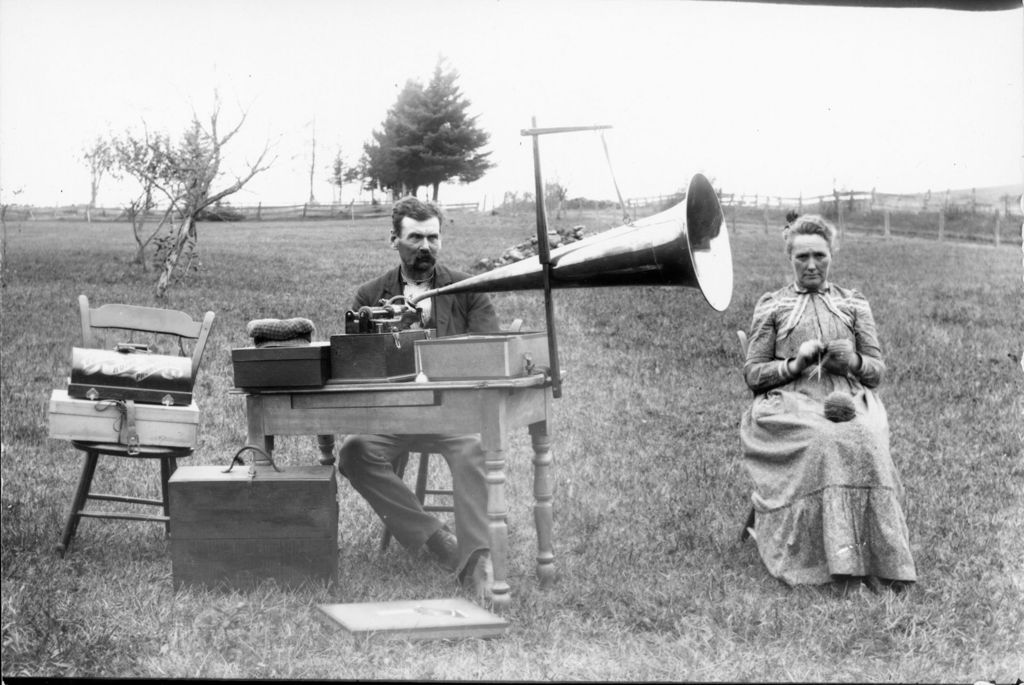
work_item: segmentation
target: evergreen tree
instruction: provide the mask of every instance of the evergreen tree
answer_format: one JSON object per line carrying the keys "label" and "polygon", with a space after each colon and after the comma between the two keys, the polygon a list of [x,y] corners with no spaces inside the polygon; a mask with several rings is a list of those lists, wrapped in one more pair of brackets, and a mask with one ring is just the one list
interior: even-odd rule
{"label": "evergreen tree", "polygon": [[365,144],[360,169],[368,190],[378,188],[390,191],[394,197],[416,193],[421,186],[432,186],[432,200],[438,200],[439,185],[454,178],[463,184],[479,180],[493,164],[488,160],[490,152],[478,152],[489,140],[489,134],[477,127],[476,118],[467,114],[471,102],[465,98],[456,84],[458,73],[454,70],[444,71],[443,59],[439,59],[430,82],[426,88],[416,81],[408,81],[379,129],[373,132],[373,141]]}

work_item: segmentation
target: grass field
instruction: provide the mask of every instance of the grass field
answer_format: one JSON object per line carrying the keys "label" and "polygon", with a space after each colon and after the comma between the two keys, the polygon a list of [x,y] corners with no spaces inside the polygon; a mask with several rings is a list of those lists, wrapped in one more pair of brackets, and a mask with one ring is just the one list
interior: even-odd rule
{"label": "grass field", "polygon": [[[535,548],[528,435],[514,436],[508,470],[512,602],[509,633],[499,639],[416,643],[356,639],[316,618],[315,604],[455,596],[461,591],[440,568],[395,546],[379,552],[380,523],[347,483],[340,482],[339,582],[329,587],[226,593],[173,589],[168,545],[160,525],[86,520],[65,560],[53,552],[80,467],[80,456],[65,442],[47,438],[47,402],[51,389],[66,384],[72,347],[80,340],[76,295],[86,292],[94,303],[117,301],[154,305],[152,279],[130,264],[130,227],[123,224],[8,223],[2,310],[2,675],[242,678],[708,680],[968,682],[980,679],[1010,682],[1024,675],[1024,462],[1022,458],[1022,298],[1019,248],[849,235],[834,260],[833,281],[862,290],[872,302],[890,372],[881,391],[892,427],[892,451],[907,490],[906,512],[920,581],[908,594],[839,593],[828,588],[788,588],[766,574],[752,543],[737,539],[748,506],[749,486],[739,460],[738,420],[748,402],[735,330],[747,327],[756,297],[790,278],[780,239],[753,223],[732,228],[736,287],[731,309],[716,314],[693,289],[630,288],[555,292],[565,396],[554,403],[555,547],[559,581],[551,591],[538,591],[533,578]],[[218,314],[196,392],[202,413],[199,445],[191,464],[224,463],[246,439],[242,399],[231,393],[230,349],[248,344],[244,325],[252,318],[304,316],[314,320],[320,340],[338,331],[355,285],[395,262],[386,245],[387,221],[205,225],[200,226],[201,272],[171,292],[165,306]],[[462,269],[527,238],[533,230],[533,216],[461,216],[445,230],[445,261]],[[134,487],[158,494],[156,464],[111,460],[97,472],[106,487]],[[529,329],[544,326],[539,292],[494,295],[504,323],[523,316]],[[278,460],[287,465],[316,463],[315,439],[278,438]],[[573,217],[592,233],[610,227],[614,217]]]}

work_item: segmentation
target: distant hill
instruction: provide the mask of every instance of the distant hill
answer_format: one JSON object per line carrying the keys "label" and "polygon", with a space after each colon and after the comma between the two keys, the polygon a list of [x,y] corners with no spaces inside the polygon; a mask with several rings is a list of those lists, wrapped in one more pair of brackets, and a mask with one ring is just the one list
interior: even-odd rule
{"label": "distant hill", "polygon": [[[1008,195],[1014,201],[1022,194],[1022,184],[1012,185],[981,187],[973,189],[975,201],[979,204],[988,205],[997,205],[1003,202],[1002,198]],[[955,203],[960,203],[971,200],[972,188],[949,190],[950,200]],[[932,197],[937,198],[943,197],[946,191],[932,189]]]}

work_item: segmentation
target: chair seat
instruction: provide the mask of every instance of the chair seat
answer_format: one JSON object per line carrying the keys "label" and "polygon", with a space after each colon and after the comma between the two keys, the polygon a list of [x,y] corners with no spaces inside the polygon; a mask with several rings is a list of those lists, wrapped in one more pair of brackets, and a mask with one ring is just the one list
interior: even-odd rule
{"label": "chair seat", "polygon": [[185,458],[193,455],[194,447],[172,447],[139,445],[137,454],[129,454],[127,445],[115,443],[106,443],[72,440],[72,445],[78,450],[111,456],[142,458]]}

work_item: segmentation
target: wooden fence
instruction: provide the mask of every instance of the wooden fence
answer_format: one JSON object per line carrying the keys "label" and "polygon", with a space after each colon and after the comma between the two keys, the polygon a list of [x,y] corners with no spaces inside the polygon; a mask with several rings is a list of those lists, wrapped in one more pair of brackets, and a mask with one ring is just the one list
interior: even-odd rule
{"label": "wooden fence", "polygon": [[[201,219],[207,221],[236,221],[247,220],[254,221],[336,219],[350,220],[391,216],[391,203],[364,203],[330,204],[306,203],[299,205],[266,205],[244,206],[224,205],[206,209]],[[129,221],[129,216],[124,208],[99,207],[91,208],[84,205],[73,205],[58,207],[41,207],[12,205],[4,208],[5,220],[48,220]],[[478,203],[440,203],[445,212],[477,211]],[[148,218],[159,221],[165,210],[156,209],[149,211]]]}
{"label": "wooden fence", "polygon": [[[941,207],[928,211],[893,210],[888,207],[856,207],[851,210],[842,203],[826,204],[822,207],[804,206],[803,212],[822,213],[836,225],[841,239],[848,231],[879,236],[885,240],[895,236],[925,238],[941,241],[952,240],[993,244],[997,247],[1003,244],[1021,245],[1024,226],[1021,214],[1005,213],[996,208],[985,211],[978,209],[972,214],[964,211],[951,211],[950,207]],[[723,202],[727,223],[731,230],[760,230],[767,234],[780,231],[785,224],[785,215],[789,208],[764,205],[759,207]]]}
{"label": "wooden fence", "polygon": [[[1016,198],[1002,197],[999,204],[976,202],[973,197],[951,197],[949,193],[904,195],[857,191],[837,191],[830,195],[788,197],[726,193],[718,190],[730,228],[757,226],[766,233],[784,226],[786,211],[821,213],[835,222],[841,234],[849,228],[855,231],[873,233],[885,238],[895,235],[923,237],[941,240],[983,241],[996,244],[1021,244],[1022,209]],[[347,220],[390,216],[390,203],[309,204],[297,205],[223,206],[211,209],[206,221]],[[128,221],[124,208],[88,208],[82,205],[59,207],[35,207],[12,205],[3,207],[5,221],[55,220]],[[683,193],[626,199],[626,214],[634,220],[663,210],[683,200]],[[583,206],[575,207],[573,202],[585,202],[589,206],[595,201],[567,200],[562,210],[568,220],[582,216]],[[441,204],[447,213],[480,211],[477,203]],[[616,202],[600,202],[611,210],[621,212]],[[516,208],[533,211],[531,201]],[[150,217],[158,222],[163,213],[154,211]]]}

